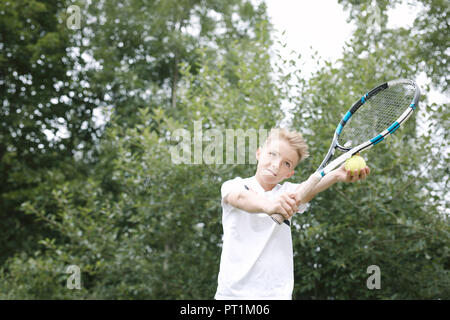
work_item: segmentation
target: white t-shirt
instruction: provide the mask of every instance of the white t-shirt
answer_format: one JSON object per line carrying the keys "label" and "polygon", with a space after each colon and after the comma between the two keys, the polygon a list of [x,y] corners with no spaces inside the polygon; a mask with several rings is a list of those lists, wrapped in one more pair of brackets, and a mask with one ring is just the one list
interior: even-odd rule
{"label": "white t-shirt", "polygon": [[[275,186],[272,190],[265,192],[254,176],[243,179],[239,177],[225,182],[222,186],[221,190],[223,214],[222,221],[224,233],[220,267],[218,278],[218,286],[215,299],[219,300],[232,299],[265,299],[269,300],[282,299],[287,300],[292,299],[292,294],[294,282],[293,267],[293,251],[290,227],[283,223],[279,225],[272,220],[270,216],[264,213],[250,213],[236,208],[229,204],[225,204],[223,200],[231,191],[244,190],[246,186],[269,199],[273,199],[285,192],[294,192],[300,184],[287,182]],[[307,204],[301,204],[298,212],[304,212]]]}

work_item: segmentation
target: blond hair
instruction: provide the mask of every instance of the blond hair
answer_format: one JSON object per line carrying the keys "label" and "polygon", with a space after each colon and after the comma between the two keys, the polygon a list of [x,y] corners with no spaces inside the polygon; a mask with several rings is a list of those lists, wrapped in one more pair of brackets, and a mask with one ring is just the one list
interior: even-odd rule
{"label": "blond hair", "polygon": [[275,139],[282,139],[288,143],[297,153],[299,159],[296,165],[298,164],[309,156],[308,147],[301,133],[294,131],[289,131],[283,128],[272,128],[268,135],[266,140],[265,145],[271,141]]}

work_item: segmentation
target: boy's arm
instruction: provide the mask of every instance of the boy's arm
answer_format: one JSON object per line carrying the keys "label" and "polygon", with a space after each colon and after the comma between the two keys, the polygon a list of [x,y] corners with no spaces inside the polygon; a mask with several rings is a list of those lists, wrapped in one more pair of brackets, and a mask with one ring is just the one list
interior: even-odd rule
{"label": "boy's arm", "polygon": [[297,204],[302,203],[306,203],[310,201],[319,193],[329,188],[333,185],[338,182],[355,182],[360,180],[364,180],[370,173],[369,167],[362,169],[359,174],[355,171],[353,175],[352,175],[351,171],[347,171],[343,165],[337,169],[333,170],[324,177],[307,194],[303,194],[301,191],[302,184],[295,190],[296,196],[296,200]]}
{"label": "boy's arm", "polygon": [[301,189],[304,182],[301,184],[299,186],[295,191],[296,195],[297,204],[302,203],[307,203],[311,201],[317,194],[329,188],[333,185],[339,181],[337,175],[334,170],[320,180],[309,192],[305,194],[301,193]]}
{"label": "boy's arm", "polygon": [[230,193],[224,198],[224,202],[229,204],[239,209],[246,211],[250,213],[260,213],[268,211],[269,203],[270,201],[264,197],[251,190],[241,190],[239,191],[234,191]]}
{"label": "boy's arm", "polygon": [[282,214],[288,220],[294,213],[298,211],[298,207],[297,207],[294,194],[285,193],[278,197],[272,201],[252,190],[242,190],[238,191],[234,191],[225,196],[224,202],[249,213],[265,213],[269,215],[276,213]]}

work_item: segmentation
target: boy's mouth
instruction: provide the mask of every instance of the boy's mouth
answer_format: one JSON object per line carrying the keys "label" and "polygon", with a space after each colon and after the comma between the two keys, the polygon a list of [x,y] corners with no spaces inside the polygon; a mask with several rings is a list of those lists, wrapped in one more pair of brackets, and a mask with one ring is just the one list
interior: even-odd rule
{"label": "boy's mouth", "polygon": [[270,169],[266,169],[266,171],[270,172],[273,176],[277,176],[278,175],[271,170]]}

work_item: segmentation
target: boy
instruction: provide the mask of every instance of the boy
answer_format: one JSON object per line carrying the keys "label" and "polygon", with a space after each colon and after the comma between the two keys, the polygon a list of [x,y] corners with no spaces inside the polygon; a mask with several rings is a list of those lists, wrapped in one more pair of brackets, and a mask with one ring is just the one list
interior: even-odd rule
{"label": "boy", "polygon": [[303,203],[299,202],[300,196],[297,191],[301,184],[286,182],[280,186],[280,182],[291,177],[297,164],[308,157],[308,148],[301,134],[283,129],[272,129],[264,145],[257,150],[256,155],[258,162],[255,176],[243,179],[239,177],[225,182],[221,189],[223,214],[222,220],[224,233],[217,292],[214,299],[292,299],[294,279],[293,270],[293,251],[290,227],[285,224],[278,225],[269,216],[275,213],[281,213],[288,220],[297,212],[304,212],[309,201],[317,194],[327,189],[337,182],[353,182],[364,179],[371,173],[368,167],[353,175],[342,166],[326,175],[304,198]]}

